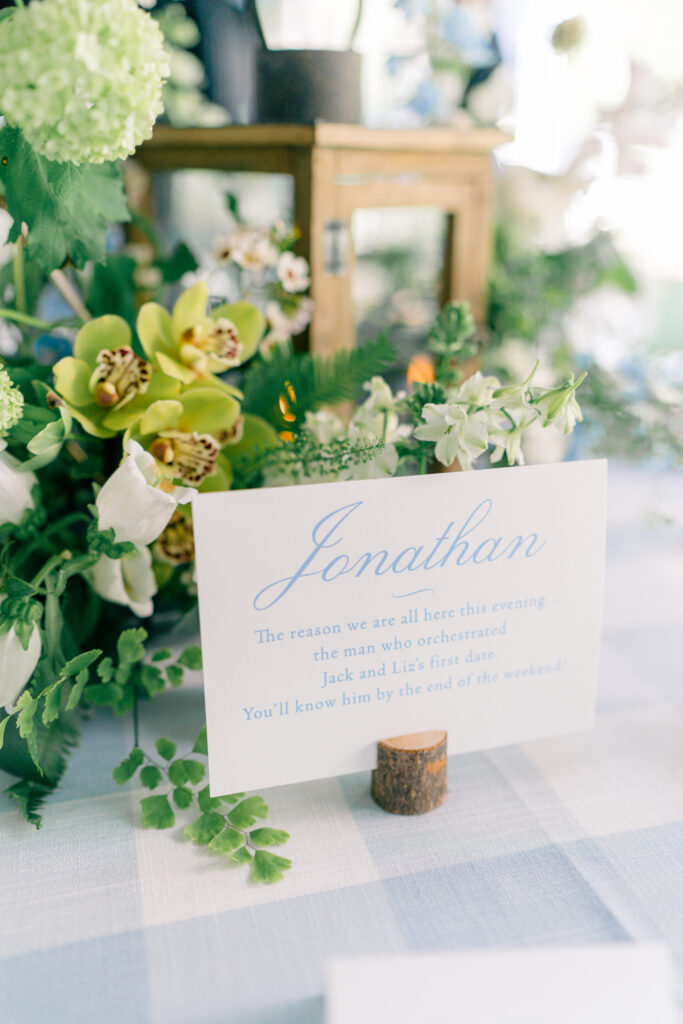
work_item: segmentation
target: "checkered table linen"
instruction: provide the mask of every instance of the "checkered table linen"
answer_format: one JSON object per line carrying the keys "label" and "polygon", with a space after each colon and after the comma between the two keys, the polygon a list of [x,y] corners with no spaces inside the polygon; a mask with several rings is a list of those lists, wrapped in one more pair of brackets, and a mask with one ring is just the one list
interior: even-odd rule
{"label": "checkered table linen", "polygon": [[[683,974],[683,479],[611,466],[606,603],[598,721],[594,732],[451,758],[448,801],[440,809],[421,818],[385,815],[369,798],[369,773],[269,790],[270,823],[293,833],[283,852],[295,862],[285,881],[273,886],[249,885],[245,867],[229,867],[183,839],[181,826],[168,833],[138,828],[140,791],[115,785],[110,771],[132,747],[132,724],[101,713],[88,726],[59,792],[47,805],[41,832],[26,825],[4,796],[0,805],[0,862],[3,874],[0,925],[0,1024],[148,1024],[322,1024],[322,963],[336,955],[646,940],[668,943]],[[166,694],[143,710],[144,741],[166,734],[189,746],[204,716],[200,687]]]}

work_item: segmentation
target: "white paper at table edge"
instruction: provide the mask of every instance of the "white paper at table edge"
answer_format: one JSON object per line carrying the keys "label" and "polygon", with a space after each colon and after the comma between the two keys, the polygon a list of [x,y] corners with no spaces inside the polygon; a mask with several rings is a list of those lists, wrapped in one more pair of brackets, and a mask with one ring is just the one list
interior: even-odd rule
{"label": "white paper at table edge", "polygon": [[[500,997],[500,1004],[515,1012],[508,1002],[504,984],[496,974],[496,969],[543,973],[567,966],[567,985],[573,980],[571,974],[590,958],[590,966],[610,972],[609,980],[617,982],[617,975],[646,988],[646,993],[658,1000],[648,1005],[658,1016],[634,1019],[630,1024],[682,1024],[675,1004],[673,963],[670,949],[662,943],[613,943],[570,946],[514,947],[492,948],[335,957],[324,964],[325,1024],[426,1024],[427,1017],[414,1015],[432,1012],[435,1004],[428,994],[439,1000],[448,988],[447,996],[452,1002],[454,1024],[470,1024],[471,1018],[462,1015],[472,1009],[459,1003],[458,983],[461,979],[472,980],[484,968],[488,991]],[[601,1018],[599,1024],[629,1024],[630,1018]],[[419,1006],[413,1001],[410,982],[421,985]],[[353,1004],[339,1005],[340,994],[351,992],[354,996]],[[380,1015],[378,1007],[389,992],[387,1015]],[[543,1016],[543,1024],[553,1024],[554,1019]],[[365,1016],[363,1012],[370,1005],[372,1016]]]}
{"label": "white paper at table edge", "polygon": [[[431,475],[423,478],[413,477],[375,479],[367,481],[337,481],[328,485],[317,483],[284,488],[265,488],[231,492],[215,492],[198,495],[202,504],[233,499],[239,502],[244,496],[258,494],[259,498],[269,491],[298,495],[296,500],[305,505],[307,492],[324,490],[327,486],[340,488],[363,487],[383,489],[398,483],[405,483],[409,480],[414,483],[421,479],[434,481],[437,477]],[[512,472],[533,474],[553,469],[570,469],[583,466],[591,466],[603,473],[603,514],[605,509],[606,497],[607,459],[583,459],[568,462],[518,467],[512,467]],[[465,748],[464,752],[523,742],[534,739],[567,734],[578,730],[582,731],[593,727],[595,714],[595,704],[594,700],[589,722],[588,717],[579,725],[572,724],[521,738],[512,738],[483,745],[477,744]],[[309,773],[285,781],[264,779],[254,779],[248,789],[261,789],[336,776],[350,772],[366,770],[371,766],[358,764],[344,771],[334,769],[324,770],[314,775]],[[602,607],[604,588],[604,537],[603,533],[602,564],[597,587],[593,592],[600,595],[600,606]],[[199,563],[197,568],[199,585],[200,623],[202,619],[202,571]],[[497,467],[464,474],[467,478],[495,473]],[[395,735],[411,731],[404,728],[392,730],[388,726],[383,735]],[[216,728],[209,719],[209,753],[211,753],[211,734]],[[225,791],[225,785],[214,787],[212,782],[212,792]],[[205,684],[205,699],[208,713],[209,695]],[[598,665],[596,661],[595,671],[597,677]],[[211,781],[211,761],[209,771]],[[208,564],[205,557],[204,564]]]}

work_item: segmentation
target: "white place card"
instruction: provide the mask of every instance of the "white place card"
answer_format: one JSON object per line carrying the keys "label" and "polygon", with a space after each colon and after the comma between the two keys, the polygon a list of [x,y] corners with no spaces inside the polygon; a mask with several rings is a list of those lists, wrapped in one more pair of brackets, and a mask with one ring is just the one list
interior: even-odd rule
{"label": "white place card", "polygon": [[622,943],[591,946],[412,954],[331,960],[326,969],[325,1024],[516,1024],[677,1024],[669,950],[654,944],[635,945]]}
{"label": "white place card", "polygon": [[377,739],[420,731],[447,729],[450,755],[590,728],[594,717],[603,594],[606,462],[587,462],[198,495],[193,504],[207,719],[211,792],[219,794],[289,783],[374,768]]}

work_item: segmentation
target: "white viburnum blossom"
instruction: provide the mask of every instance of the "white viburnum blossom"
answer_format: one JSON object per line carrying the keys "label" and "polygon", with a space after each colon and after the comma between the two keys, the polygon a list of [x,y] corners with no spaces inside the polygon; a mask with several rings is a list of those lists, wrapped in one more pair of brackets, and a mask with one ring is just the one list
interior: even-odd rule
{"label": "white viburnum blossom", "polygon": [[471,469],[473,463],[488,447],[488,428],[485,420],[479,413],[469,416],[460,404],[433,404],[425,404],[421,414],[426,422],[418,426],[414,431],[415,438],[435,443],[435,458],[444,465],[450,466],[457,458],[463,471]]}
{"label": "white viburnum blossom", "polygon": [[198,492],[193,488],[174,486],[159,472],[156,461],[137,441],[129,440],[126,459],[105,483],[97,495],[96,504],[98,511],[100,531],[113,528],[116,543],[131,542],[140,547],[153,543],[164,530],[177,506],[191,500]]}
{"label": "white viburnum blossom", "polygon": [[[28,647],[24,647],[16,631],[15,626],[11,625],[8,631],[0,633],[0,704],[10,714],[16,701],[30,679],[39,660],[42,648],[39,628],[34,624],[28,642]],[[0,595],[0,605],[5,599],[4,595]]]}
{"label": "white viburnum blossom", "polygon": [[24,399],[20,390],[14,386],[6,370],[0,368],[0,436],[8,432],[21,418],[23,414]]}
{"label": "white viburnum blossom", "polygon": [[3,22],[0,37],[0,94],[3,112],[9,124],[20,128],[28,142],[44,157],[58,162],[95,163],[126,158],[151,134],[155,120],[162,111],[162,83],[170,72],[162,34],[155,20],[138,6],[135,0],[41,0],[17,9]]}
{"label": "white viburnum blossom", "polygon": [[583,415],[575,396],[576,390],[585,378],[586,372],[575,382],[571,379],[565,384],[559,387],[548,391],[537,399],[535,403],[536,408],[542,417],[544,426],[554,425],[564,434],[571,433],[577,421],[582,421]]}
{"label": "white viburnum blossom", "polygon": [[280,255],[277,265],[278,277],[285,291],[292,293],[304,292],[310,285],[309,265],[305,258],[296,256],[292,251],[285,251]]}
{"label": "white viburnum blossom", "polygon": [[95,592],[106,601],[129,607],[139,617],[149,617],[153,612],[153,597],[157,591],[157,585],[152,566],[152,556],[148,547],[141,547],[115,560],[103,555],[86,574],[87,579]]}
{"label": "white viburnum blossom", "polygon": [[34,507],[31,491],[38,481],[36,476],[32,471],[24,472],[20,471],[21,462],[3,450],[7,447],[7,443],[0,438],[0,526],[6,523],[20,524],[25,512]]}

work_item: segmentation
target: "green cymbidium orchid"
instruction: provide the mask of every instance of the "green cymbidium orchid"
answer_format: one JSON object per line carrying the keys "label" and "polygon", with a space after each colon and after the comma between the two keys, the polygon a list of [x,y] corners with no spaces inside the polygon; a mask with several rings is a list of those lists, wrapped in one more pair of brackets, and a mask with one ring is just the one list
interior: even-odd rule
{"label": "green cymbidium orchid", "polygon": [[230,490],[233,482],[233,474],[232,467],[224,451],[219,452],[216,463],[215,470],[211,475],[206,477],[202,484],[198,488],[200,493],[223,491]]}
{"label": "green cymbidium orchid", "polygon": [[204,281],[200,281],[182,294],[170,315],[159,303],[147,303],[141,307],[137,321],[137,330],[144,349],[151,361],[163,372],[187,385],[205,381],[213,375],[238,366],[254,354],[265,329],[265,319],[259,309],[244,301],[218,306],[207,315],[208,289]]}
{"label": "green cymbidium orchid", "polygon": [[239,437],[223,450],[221,456],[227,463],[231,477],[234,467],[243,469],[257,460],[265,453],[277,447],[282,443],[275,429],[266,421],[260,417],[246,412],[243,417],[243,428]]}
{"label": "green cymbidium orchid", "polygon": [[213,474],[220,474],[219,455],[221,447],[240,437],[242,425],[239,402],[221,388],[192,386],[176,399],[161,400],[153,403],[125,434],[124,448],[130,437],[137,441],[154,456],[160,469],[168,478],[196,487]]}
{"label": "green cymbidium orchid", "polygon": [[153,368],[152,364],[138,356],[132,348],[130,327],[122,318],[114,315],[106,315],[90,321],[79,331],[74,344],[74,355],[63,358],[54,367],[55,389],[66,402],[72,414],[88,433],[97,437],[109,438],[126,429],[142,415],[148,406],[158,400],[174,398],[180,391],[180,382]]}

